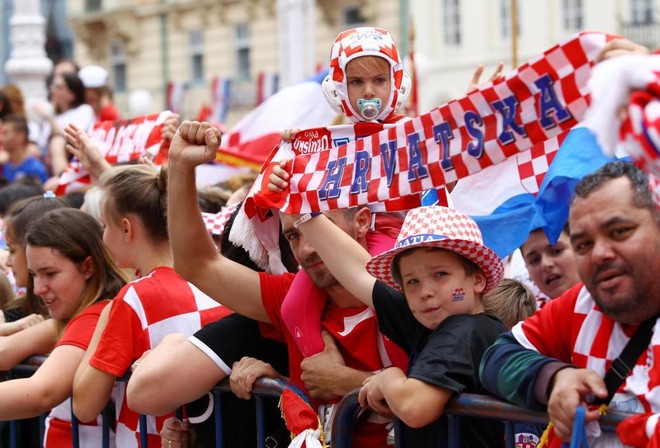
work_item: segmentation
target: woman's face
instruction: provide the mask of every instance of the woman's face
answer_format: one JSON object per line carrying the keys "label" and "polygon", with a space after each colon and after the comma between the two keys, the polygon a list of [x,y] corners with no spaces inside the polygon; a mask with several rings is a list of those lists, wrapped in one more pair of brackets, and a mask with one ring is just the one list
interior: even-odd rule
{"label": "woman's face", "polygon": [[[115,259],[118,267],[123,268],[127,268],[132,267],[131,263],[126,260],[125,255],[126,249],[124,237],[124,233],[121,227],[109,214],[107,208],[112,206],[108,201],[106,197],[104,197],[101,202],[99,220],[103,227],[103,241],[106,246]],[[104,192],[104,196],[108,193]]]}
{"label": "woman's face", "polygon": [[555,245],[550,244],[543,230],[539,229],[532,232],[521,248],[522,255],[531,278],[543,294],[553,299],[557,297],[574,285],[580,282],[575,259],[568,235],[563,231]]}
{"label": "woman's face", "polygon": [[64,79],[61,75],[56,75],[53,79],[49,87],[49,90],[52,102],[55,107],[63,111],[69,110],[75,100],[75,96],[74,92],[70,90]]}
{"label": "woman's face", "polygon": [[34,293],[42,298],[49,313],[52,318],[62,320],[70,318],[79,306],[87,281],[93,274],[91,256],[81,263],[75,263],[53,248],[28,245],[26,249],[27,262],[30,274],[34,279]]}
{"label": "woman's face", "polygon": [[9,254],[6,263],[7,267],[11,268],[15,280],[16,286],[23,288],[27,287],[29,277],[25,249],[22,245],[8,235],[6,236],[7,243]]}

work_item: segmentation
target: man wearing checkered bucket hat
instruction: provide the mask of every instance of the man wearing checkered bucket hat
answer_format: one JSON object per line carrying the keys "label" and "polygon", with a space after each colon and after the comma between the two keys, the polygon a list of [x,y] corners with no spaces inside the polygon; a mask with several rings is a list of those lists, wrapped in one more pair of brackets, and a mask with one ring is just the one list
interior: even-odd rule
{"label": "man wearing checkered bucket hat", "polygon": [[[394,248],[373,258],[359,245],[323,215],[302,221],[298,226],[301,237],[313,246],[329,270],[352,294],[375,310],[381,332],[405,350],[410,357],[407,373],[397,367],[390,367],[365,380],[359,396],[362,405],[382,413],[394,413],[406,426],[398,436],[406,447],[437,446],[441,437],[446,437],[443,415],[444,407],[453,394],[463,392],[484,393],[477,379],[482,352],[506,329],[499,320],[484,313],[481,295],[498,285],[503,275],[503,264],[497,255],[483,244],[480,229],[470,217],[454,209],[434,206],[414,209],[408,212]],[[467,418],[460,426],[465,447],[495,447],[503,445],[503,428],[499,422]],[[368,214],[369,210],[364,208],[355,212]]]}

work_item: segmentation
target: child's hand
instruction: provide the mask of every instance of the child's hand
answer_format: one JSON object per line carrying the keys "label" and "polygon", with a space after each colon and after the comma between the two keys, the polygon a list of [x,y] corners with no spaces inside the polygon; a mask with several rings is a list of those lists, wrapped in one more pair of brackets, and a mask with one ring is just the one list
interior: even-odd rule
{"label": "child's hand", "polygon": [[269,177],[268,190],[274,192],[280,193],[286,190],[289,184],[288,182],[289,176],[288,172],[284,169],[287,163],[286,161],[280,161],[279,164],[273,167],[273,170]]}
{"label": "child's hand", "polygon": [[283,140],[290,143],[295,137],[295,135],[300,131],[299,127],[294,129],[287,129],[282,132],[281,136]]}
{"label": "child's hand", "polygon": [[358,397],[360,405],[364,408],[368,407],[378,413],[386,415],[393,415],[384,397],[381,386],[383,377],[380,373],[366,378],[360,391]]}
{"label": "child's hand", "polygon": [[607,43],[599,52],[597,60],[600,61],[623,55],[630,55],[634,54],[643,55],[647,55],[650,53],[648,48],[626,39],[614,39]]}
{"label": "child's hand", "polygon": [[207,122],[188,121],[184,121],[180,126],[173,138],[169,151],[169,157],[170,161],[175,163],[179,162],[194,167],[215,160],[217,150],[220,144],[221,138],[221,134],[219,130],[213,127]]}
{"label": "child's hand", "polygon": [[[472,79],[468,85],[466,92],[467,94],[479,88],[479,84],[480,78],[484,70],[484,66],[481,64],[479,64],[474,73]],[[503,67],[503,62],[499,62],[495,70],[491,76],[488,81],[493,82],[503,77],[502,71]]]}

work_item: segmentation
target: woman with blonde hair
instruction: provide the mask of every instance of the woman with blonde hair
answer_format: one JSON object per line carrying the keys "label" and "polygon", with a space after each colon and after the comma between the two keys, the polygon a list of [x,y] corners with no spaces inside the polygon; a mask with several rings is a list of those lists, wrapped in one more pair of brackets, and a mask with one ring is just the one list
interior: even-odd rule
{"label": "woman with blonde hair", "polygon": [[[94,420],[109,400],[116,379],[121,377],[144,352],[156,346],[164,336],[170,333],[182,333],[189,336],[206,324],[232,313],[187,282],[174,271],[166,218],[166,187],[167,175],[166,171],[156,172],[146,165],[133,165],[107,169],[100,177],[100,186],[102,193],[100,217],[104,227],[104,241],[121,268],[132,268],[138,278],[126,285],[115,299],[111,307],[101,316],[91,344],[75,378],[73,406],[74,412],[81,421]],[[128,408],[123,386],[117,407],[117,445],[123,447],[137,447],[139,438],[137,414]],[[158,446],[160,442],[159,432],[166,417],[148,417],[148,446]]]}

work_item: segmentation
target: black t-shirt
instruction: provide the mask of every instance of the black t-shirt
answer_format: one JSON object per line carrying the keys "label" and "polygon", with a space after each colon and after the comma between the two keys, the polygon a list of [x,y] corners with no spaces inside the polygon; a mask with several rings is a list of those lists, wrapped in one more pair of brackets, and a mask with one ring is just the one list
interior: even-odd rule
{"label": "black t-shirt", "polygon": [[[497,318],[484,313],[473,315],[469,314],[453,315],[446,318],[435,330],[428,329],[416,320],[409,307],[403,294],[380,282],[376,282],[373,292],[374,307],[382,333],[405,350],[410,358],[407,376],[458,394],[462,392],[481,394],[486,393],[478,380],[478,369],[484,352],[506,328]],[[487,419],[463,418],[461,422],[462,446],[490,448],[504,446],[504,433],[502,423]],[[420,429],[405,428],[402,435],[405,447],[438,447],[440,439],[446,440],[446,416],[437,421]]]}
{"label": "black t-shirt", "polygon": [[[193,336],[197,341],[196,345],[212,359],[219,358],[230,368],[244,356],[256,358],[268,363],[283,375],[288,376],[288,353],[285,345],[269,338],[262,336],[258,322],[235,313],[208,325],[197,331]],[[254,398],[249,401],[243,400],[230,393],[221,394],[223,409],[230,409],[231,412],[223,412],[223,447],[235,447],[256,446],[257,433]],[[277,398],[263,398],[264,434],[273,438],[283,447],[290,442],[289,433],[281,418]],[[212,442],[215,438],[214,427],[207,429],[206,437],[200,436],[200,446],[212,446]],[[206,421],[213,422],[212,417]]]}

